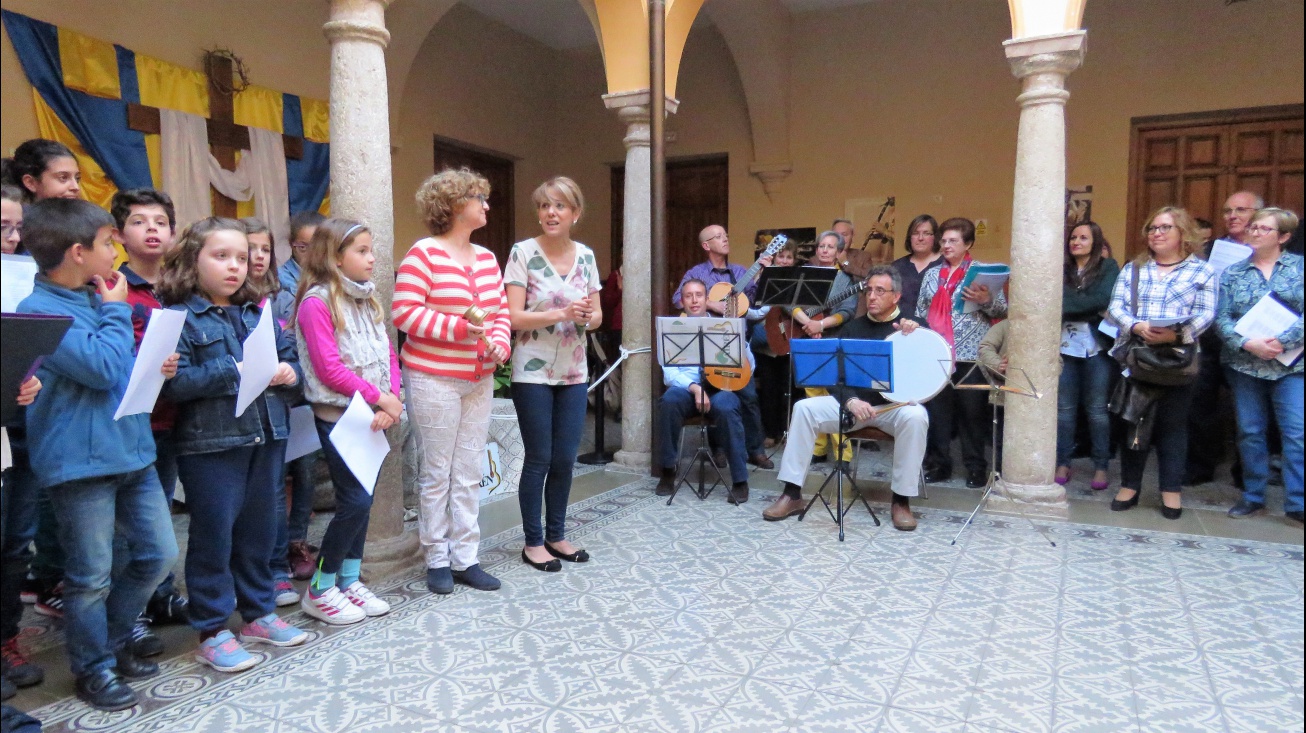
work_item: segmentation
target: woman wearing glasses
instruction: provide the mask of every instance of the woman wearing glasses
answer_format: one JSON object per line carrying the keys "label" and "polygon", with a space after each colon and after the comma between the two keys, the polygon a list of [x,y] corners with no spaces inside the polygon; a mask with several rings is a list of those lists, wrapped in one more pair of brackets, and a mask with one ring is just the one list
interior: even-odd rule
{"label": "woman wearing glasses", "polygon": [[[1277,208],[1265,208],[1253,214],[1242,240],[1252,248],[1252,257],[1227,268],[1222,274],[1216,327],[1224,345],[1222,359],[1234,396],[1244,483],[1243,499],[1228,512],[1230,517],[1241,518],[1264,512],[1269,463],[1265,434],[1272,414],[1282,434],[1286,515],[1300,523],[1303,518],[1303,365],[1300,356],[1292,362],[1282,355],[1303,345],[1303,257],[1283,250],[1299,223],[1296,214]],[[1238,332],[1235,325],[1253,306],[1269,295],[1296,313],[1295,323],[1275,333],[1249,337]]]}
{"label": "woman wearing glasses", "polygon": [[[1126,264],[1115,283],[1108,315],[1120,328],[1112,355],[1122,363],[1131,344],[1192,344],[1214,321],[1217,292],[1213,268],[1193,253],[1203,244],[1194,219],[1183,209],[1165,206],[1152,215],[1144,231],[1148,249],[1132,262]],[[1187,459],[1188,421],[1193,389],[1191,384],[1169,387],[1139,385],[1131,380],[1131,385],[1152,397],[1156,414],[1150,444],[1156,447],[1163,516],[1169,520],[1181,517],[1181,487]],[[1121,453],[1121,487],[1111,505],[1112,511],[1124,511],[1136,507],[1150,445],[1140,444],[1132,449],[1127,442]],[[1136,270],[1138,274],[1137,307],[1133,306],[1132,281]]]}

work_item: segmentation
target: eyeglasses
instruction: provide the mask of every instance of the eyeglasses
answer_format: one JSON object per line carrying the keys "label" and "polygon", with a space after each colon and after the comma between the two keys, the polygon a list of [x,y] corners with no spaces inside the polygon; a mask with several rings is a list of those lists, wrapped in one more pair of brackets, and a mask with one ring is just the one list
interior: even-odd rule
{"label": "eyeglasses", "polygon": [[881,287],[877,287],[875,288],[868,288],[866,292],[872,295],[879,296],[883,296],[897,291]]}
{"label": "eyeglasses", "polygon": [[21,224],[17,224],[13,225],[9,224],[0,225],[0,232],[5,240],[6,240],[15,235],[21,235],[22,228]]}
{"label": "eyeglasses", "polygon": [[720,239],[727,235],[723,232],[707,238],[701,241],[704,243]]}
{"label": "eyeglasses", "polygon": [[1233,208],[1225,207],[1222,213],[1226,216],[1233,214],[1241,216],[1253,213],[1257,209],[1248,207],[1239,207]]}
{"label": "eyeglasses", "polygon": [[1254,235],[1278,234],[1279,230],[1275,227],[1260,225],[1255,225],[1247,227],[1248,232]]}
{"label": "eyeglasses", "polygon": [[1154,234],[1167,234],[1176,227],[1172,224],[1162,224],[1160,225],[1152,225],[1147,227],[1146,231],[1149,235]]}

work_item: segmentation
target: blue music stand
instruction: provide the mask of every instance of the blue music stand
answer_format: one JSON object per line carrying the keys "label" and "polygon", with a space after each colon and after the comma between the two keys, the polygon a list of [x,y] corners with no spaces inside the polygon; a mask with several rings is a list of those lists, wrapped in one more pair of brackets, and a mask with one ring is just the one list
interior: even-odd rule
{"label": "blue music stand", "polygon": [[[800,339],[790,342],[796,386],[817,388],[851,387],[888,392],[893,391],[893,342],[880,340],[838,339]],[[835,469],[825,480],[799,516],[800,522],[818,498],[838,525],[840,542],[845,540],[844,518],[859,499],[864,504],[877,527],[882,524],[849,471],[836,460]],[[841,455],[845,443],[844,426],[852,423],[842,401],[839,406],[840,421],[836,439],[836,456]],[[823,494],[832,479],[836,480],[836,505],[833,510]],[[843,502],[843,484],[846,477],[852,489],[855,499],[845,510]]]}

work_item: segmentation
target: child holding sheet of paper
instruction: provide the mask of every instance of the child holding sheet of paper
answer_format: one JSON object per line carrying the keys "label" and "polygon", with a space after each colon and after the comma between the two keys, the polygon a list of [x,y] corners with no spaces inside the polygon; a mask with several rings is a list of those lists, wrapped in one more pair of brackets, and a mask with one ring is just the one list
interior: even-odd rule
{"label": "child holding sheet of paper", "polygon": [[329,436],[357,392],[375,411],[371,430],[382,431],[399,421],[403,408],[398,357],[387,336],[385,312],[378,299],[371,278],[374,261],[371,232],[360,222],[333,218],[319,223],[302,262],[295,319],[295,333],[299,351],[308,357],[302,361],[306,398],[313,407],[316,427],[335,488],[336,511],[322,540],[317,569],[300,604],[306,614],[330,624],[348,624],[390,612],[389,604],[375,596],[359,579],[372,497],[346,463]]}
{"label": "child holding sheet of paper", "polygon": [[[258,663],[239,642],[292,646],[303,643],[308,635],[280,620],[275,613],[274,582],[268,560],[275,540],[276,500],[289,430],[289,405],[300,393],[301,374],[293,344],[274,322],[268,323],[275,335],[275,354],[262,354],[268,363],[246,361],[246,348],[255,359],[257,330],[264,315],[247,280],[249,248],[243,224],[233,219],[210,217],[187,227],[166,259],[157,291],[162,301],[186,313],[186,323],[177,347],[180,357],[177,376],[166,385],[164,395],[178,406],[173,439],[191,518],[185,573],[190,600],[189,621],[201,638],[196,660],[224,672],[242,671]],[[268,385],[241,411],[236,410],[243,379],[271,373],[257,386]],[[245,623],[237,639],[225,626],[233,610],[238,610]]]}

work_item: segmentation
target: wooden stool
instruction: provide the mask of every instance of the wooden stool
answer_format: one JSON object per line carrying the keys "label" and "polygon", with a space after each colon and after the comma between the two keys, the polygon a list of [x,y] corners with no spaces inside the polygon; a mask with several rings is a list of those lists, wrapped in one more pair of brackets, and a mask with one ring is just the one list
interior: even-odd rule
{"label": "wooden stool", "polygon": [[[857,454],[862,444],[868,441],[885,442],[891,442],[895,440],[894,436],[878,428],[868,426],[844,434],[844,438],[854,443],[853,479],[857,480]],[[920,484],[920,499],[928,500],[927,486],[924,478],[923,465],[918,473]]]}

